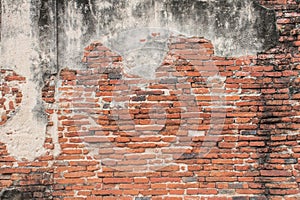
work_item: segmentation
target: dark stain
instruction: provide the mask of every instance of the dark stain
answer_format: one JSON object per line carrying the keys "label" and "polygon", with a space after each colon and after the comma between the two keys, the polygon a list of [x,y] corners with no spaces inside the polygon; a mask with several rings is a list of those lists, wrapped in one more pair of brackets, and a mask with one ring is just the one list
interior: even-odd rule
{"label": "dark stain", "polygon": [[181,157],[177,159],[180,160],[185,160],[196,159],[198,156],[198,154],[194,153],[184,153],[180,156]]}
{"label": "dark stain", "polygon": [[48,9],[50,5],[48,4],[51,2],[47,1],[42,1],[41,3],[40,10],[40,14],[38,24],[41,29],[40,32],[41,30],[40,34],[44,33],[46,30],[42,28],[46,28],[49,27],[50,23],[49,9],[48,11]]}
{"label": "dark stain", "polygon": [[[129,1],[122,1],[106,0],[101,3],[110,3],[111,6],[99,8],[99,1],[93,0],[57,1],[57,9],[58,13],[57,24],[57,29],[59,36],[58,44],[59,65],[68,65],[68,63],[64,63],[65,57],[71,55],[66,55],[69,45],[65,42],[70,42],[71,38],[66,32],[71,29],[81,29],[82,35],[80,38],[75,38],[74,42],[79,43],[83,46],[96,38],[96,34],[105,35],[113,34],[123,30],[146,26],[156,18],[159,19],[158,26],[175,29],[175,31],[200,36],[209,37],[212,30],[217,38],[225,38],[216,48],[216,54],[230,56],[241,52],[236,49],[247,50],[253,52],[262,51],[268,49],[276,44],[278,36],[275,20],[275,12],[262,7],[255,1],[250,0],[230,1],[223,0],[217,1],[174,0],[161,1],[155,0],[149,0],[141,1],[130,8]],[[254,9],[252,15],[255,16],[256,21],[246,18],[241,20],[241,16],[245,16],[248,12],[244,13],[240,10],[249,5]],[[72,12],[81,13],[82,20],[79,24],[69,13],[66,8],[71,6]],[[132,16],[136,22],[127,26],[126,22],[128,15]],[[73,59],[78,59],[79,64],[81,54],[78,53]],[[47,19],[41,19],[41,23],[46,23]],[[154,10],[158,4],[161,10]],[[230,47],[228,47],[227,41],[232,41]],[[172,23],[172,27],[168,26]]]}
{"label": "dark stain", "polygon": [[257,133],[257,131],[255,130],[245,130],[241,131],[241,134],[244,135],[256,135]]}
{"label": "dark stain", "polygon": [[235,196],[237,197],[232,197],[232,200],[248,200],[248,197],[242,196]]}
{"label": "dark stain", "polygon": [[[154,11],[155,5],[155,1],[153,0],[149,0],[138,3],[135,7],[136,8],[132,8],[132,12],[134,17],[139,18],[143,18],[145,20],[149,21],[149,17],[153,17],[154,15],[155,9]],[[147,15],[149,16],[147,20],[146,14]]]}
{"label": "dark stain", "polygon": [[292,95],[300,93],[300,88],[298,84],[295,88],[295,86],[290,86],[289,89],[289,95]]}
{"label": "dark stain", "polygon": [[0,200],[23,200],[24,198],[22,192],[16,189],[10,189],[3,191],[3,192],[0,197]]}
{"label": "dark stain", "polygon": [[120,72],[116,71],[111,71],[113,72],[108,73],[108,78],[112,80],[118,80],[122,78],[122,74]]}
{"label": "dark stain", "polygon": [[111,67],[113,68],[106,68],[104,72],[103,73],[108,75],[108,78],[112,80],[117,80],[122,78],[122,70],[121,68],[117,68]]}
{"label": "dark stain", "polygon": [[250,197],[249,200],[267,200],[267,197],[263,196],[260,196],[256,197]]}
{"label": "dark stain", "polygon": [[[69,0],[65,1],[61,1],[57,0],[57,20],[58,42],[58,47],[59,51],[58,54],[63,56],[58,57],[63,60],[65,55],[64,54],[64,48],[66,45],[66,40],[69,36],[66,33],[66,27],[70,28],[74,28],[74,30],[78,26],[72,17],[68,15],[67,10],[68,6],[71,6],[74,11],[82,13],[83,18],[81,22],[79,23],[83,23],[86,30],[83,34],[82,36],[81,43],[85,43],[91,39],[89,38],[93,35],[91,33],[95,32],[97,22],[93,16],[91,8],[93,7],[89,5],[89,0],[79,0],[73,1]],[[70,22],[73,22],[70,27]],[[94,3],[94,0],[90,1]]]}
{"label": "dark stain", "polygon": [[285,164],[297,164],[298,163],[298,159],[294,158],[289,158],[291,159],[285,159]]}
{"label": "dark stain", "polygon": [[135,96],[130,99],[133,101],[146,101],[146,96],[142,95],[143,96]]}
{"label": "dark stain", "polygon": [[[82,22],[84,26],[84,30],[83,34],[81,38],[81,43],[84,44],[90,41],[91,37],[95,34],[97,29],[102,29],[100,30],[108,33],[110,29],[114,28],[115,25],[112,24],[123,20],[122,12],[126,7],[126,2],[122,1],[116,1],[110,0],[105,2],[111,3],[113,5],[110,7],[104,8],[98,13],[97,7],[96,0],[79,0],[73,1],[69,0],[67,1],[58,1],[57,5],[58,13],[59,13],[58,18],[58,28],[60,35],[61,40],[58,42],[62,43],[65,37],[69,37],[64,33],[64,27],[69,19],[71,17],[67,13],[66,9],[69,5],[75,10],[80,12],[83,18]],[[77,26],[74,23],[73,26]]]}
{"label": "dark stain", "polygon": [[[193,21],[195,25],[199,26],[199,33],[204,34],[213,26],[217,37],[226,37],[234,40],[235,45],[240,46],[250,44],[244,47],[248,50],[251,45],[250,41],[263,44],[262,50],[266,50],[272,47],[277,43],[279,35],[276,26],[275,10],[269,10],[259,5],[259,2],[247,0],[233,1],[222,0],[210,2],[208,1],[180,0],[171,0],[166,3],[169,15],[172,16],[172,21],[178,24],[184,24],[188,21]],[[240,24],[241,15],[246,14],[239,11],[247,5],[252,5],[254,9],[253,16],[257,16],[255,22],[245,18]],[[208,18],[213,17],[213,22]],[[232,11],[234,7],[236,11]],[[253,30],[249,28],[253,26]]]}
{"label": "dark stain", "polygon": [[95,0],[90,0],[91,4],[89,4],[89,0],[76,0],[75,7],[75,9],[80,10],[80,11],[82,14],[83,18],[83,22],[87,29],[86,33],[84,33],[83,38],[87,38],[91,35],[88,34],[95,32],[96,28],[97,27],[93,25],[95,25],[97,21],[95,20],[98,20],[93,17],[93,12],[96,12],[93,10],[95,7]]}
{"label": "dark stain", "polygon": [[40,47],[44,53],[44,55],[41,59],[40,66],[42,68],[43,74],[42,78],[44,82],[51,74],[54,74],[58,72],[57,63],[57,45],[56,14],[57,16],[56,9],[56,0],[45,0],[40,2],[38,10],[39,14],[38,15],[38,26],[39,30],[38,31],[39,35]]}
{"label": "dark stain", "polygon": [[104,30],[104,34],[112,32],[116,29],[116,24],[120,22],[121,23],[124,19],[122,14],[126,12],[126,8],[127,6],[126,1],[118,1],[110,0],[106,2],[110,2],[108,3],[112,4],[112,6],[107,8],[102,9],[101,12],[99,12],[97,13],[99,18],[98,19],[100,23],[99,29],[100,28],[102,28]]}
{"label": "dark stain", "polygon": [[150,200],[152,198],[148,197],[135,197],[135,200]]}
{"label": "dark stain", "polygon": [[257,31],[257,35],[259,40],[263,41],[263,45],[266,50],[276,45],[279,38],[279,33],[276,26],[276,14],[274,10],[270,10],[265,8],[261,6],[258,2],[254,1],[254,7],[257,15],[260,16],[255,23],[255,27]]}

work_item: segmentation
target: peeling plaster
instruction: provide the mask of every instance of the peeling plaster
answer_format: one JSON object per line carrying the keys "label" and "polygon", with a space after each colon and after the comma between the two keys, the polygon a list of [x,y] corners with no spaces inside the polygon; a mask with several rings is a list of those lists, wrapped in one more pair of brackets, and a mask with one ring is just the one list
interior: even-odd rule
{"label": "peeling plaster", "polygon": [[[220,1],[210,0],[165,0],[161,1],[155,0],[127,0],[123,1],[103,0],[68,0],[64,1],[52,0],[1,0],[0,39],[0,67],[6,69],[11,69],[20,75],[26,77],[26,84],[22,87],[23,99],[19,112],[4,125],[0,129],[4,136],[0,138],[0,142],[5,142],[10,154],[20,160],[24,159],[33,160],[46,152],[43,147],[46,131],[47,119],[44,112],[45,108],[41,97],[41,93],[45,80],[66,66],[72,69],[82,68],[81,59],[83,49],[93,41],[106,39],[107,45],[124,57],[127,64],[128,73],[142,74],[147,78],[153,77],[153,71],[145,73],[144,67],[149,65],[158,66],[163,57],[166,45],[163,41],[148,49],[141,46],[136,46],[133,36],[148,36],[155,28],[166,30],[165,35],[176,32],[182,33],[188,36],[204,37],[212,41],[215,48],[215,54],[222,56],[237,56],[255,54],[273,46],[278,36],[275,23],[275,12],[262,7],[254,0],[224,0]],[[125,45],[125,50],[121,44],[113,44],[120,39],[118,33],[130,32],[129,37],[124,37],[124,41],[134,41]],[[56,155],[60,152],[56,143]],[[149,53],[146,58],[139,55]],[[58,137],[53,132],[51,137]],[[150,63],[145,63],[144,60],[150,60]],[[52,140],[58,143],[57,138]],[[161,53],[157,49],[162,49]]]}
{"label": "peeling plaster", "polygon": [[35,84],[30,82],[20,87],[23,92],[23,99],[19,110],[14,117],[8,120],[6,124],[0,128],[2,134],[0,140],[0,141],[5,143],[10,154],[18,159],[26,159],[31,161],[45,153],[45,151],[43,147],[45,139],[46,127],[47,121],[45,120],[45,116],[36,115],[34,110],[36,105],[39,104],[38,99],[31,99],[34,97],[40,96],[40,93],[36,90],[32,90],[35,86]]}
{"label": "peeling plaster", "polygon": [[22,102],[16,115],[0,128],[2,134],[0,141],[6,143],[8,151],[11,155],[20,160],[24,159],[33,160],[45,152],[43,146],[45,139],[47,121],[42,103],[40,87],[41,78],[43,74],[39,68],[40,64],[39,56],[38,39],[35,32],[36,25],[32,19],[31,4],[27,1],[7,0],[2,2],[1,43],[1,68],[9,68],[22,76],[26,77],[26,83],[20,87],[23,95]]}
{"label": "peeling plaster", "polygon": [[221,1],[207,0],[198,1],[190,0],[167,0],[161,1],[153,0],[139,1],[141,0],[113,1],[106,1],[102,5],[102,1],[93,0],[85,1],[65,1],[60,4],[58,12],[59,14],[59,21],[58,26],[60,27],[59,38],[61,57],[59,65],[64,66],[78,67],[80,58],[83,52],[73,51],[80,46],[82,49],[93,41],[98,40],[103,41],[101,37],[108,37],[113,38],[116,33],[135,30],[138,35],[141,28],[142,32],[144,28],[149,27],[163,28],[172,32],[180,32],[188,36],[204,37],[212,41],[215,48],[215,54],[221,56],[242,56],[254,54],[267,49],[273,46],[278,36],[275,23],[275,12],[267,9],[261,6],[254,0],[225,0]]}

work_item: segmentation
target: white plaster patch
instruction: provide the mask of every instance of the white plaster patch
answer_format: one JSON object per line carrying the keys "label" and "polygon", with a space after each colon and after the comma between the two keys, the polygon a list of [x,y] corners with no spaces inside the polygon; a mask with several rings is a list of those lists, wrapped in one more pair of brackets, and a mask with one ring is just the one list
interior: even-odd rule
{"label": "white plaster patch", "polygon": [[20,88],[23,92],[23,97],[19,112],[10,120],[5,124],[0,129],[3,135],[0,140],[6,144],[9,153],[14,157],[19,160],[25,159],[31,161],[45,153],[44,145],[45,137],[46,130],[45,121],[42,121],[42,118],[37,118],[34,112],[33,114],[33,109],[37,103],[37,99],[32,99],[32,97],[40,95],[38,91],[31,89],[35,87],[35,83],[30,82]]}
{"label": "white plaster patch", "polygon": [[3,142],[7,145],[8,152],[14,157],[19,160],[25,159],[30,161],[44,154],[45,150],[43,146],[45,141],[46,128],[47,122],[42,114],[38,112],[42,105],[41,92],[37,83],[42,74],[39,67],[40,63],[39,56],[38,39],[35,30],[35,26],[31,11],[31,4],[29,1],[5,0],[2,3],[1,41],[1,53],[0,51],[1,58],[0,63],[1,67],[12,69],[21,76],[26,77],[26,83],[20,87],[23,95],[20,109],[14,117],[13,117],[2,126],[0,128],[2,135],[0,139]]}

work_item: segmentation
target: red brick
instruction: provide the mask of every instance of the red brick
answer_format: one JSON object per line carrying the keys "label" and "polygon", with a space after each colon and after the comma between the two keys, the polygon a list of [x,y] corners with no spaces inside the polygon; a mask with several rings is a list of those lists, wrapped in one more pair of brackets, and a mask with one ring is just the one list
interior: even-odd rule
{"label": "red brick", "polygon": [[[300,55],[298,51],[297,30],[293,28],[299,18],[294,1],[278,1],[264,1],[264,6],[271,7],[277,14],[277,25],[280,30],[278,45],[256,55],[233,58],[218,57],[213,55],[213,46],[210,41],[200,38],[173,37],[169,45],[170,53],[157,70],[156,80],[147,80],[125,74],[121,57],[98,42],[91,44],[85,49],[83,61],[88,67],[74,71],[66,69],[61,71],[58,77],[60,85],[56,87],[46,83],[41,93],[45,106],[48,119],[45,143],[46,153],[34,161],[18,161],[10,156],[6,146],[0,143],[0,188],[36,188],[53,185],[53,199],[130,199],[140,196],[149,197],[155,200],[162,199],[247,199],[251,197],[260,199],[267,191],[269,199],[291,199],[298,194],[300,149],[298,143],[299,137],[297,131],[300,127],[298,102],[299,70]],[[27,80],[11,71],[0,70],[3,80],[0,84],[0,109],[7,109],[1,119],[0,126],[9,120],[10,114],[16,111],[22,100],[22,92],[19,86]],[[35,198],[44,199],[45,189],[41,191],[32,191]],[[58,130],[58,144],[52,136],[52,130]],[[112,108],[116,102],[126,106],[119,110]],[[226,81],[219,81],[207,77],[218,75]],[[60,155],[53,156],[57,145],[61,148]],[[114,79],[110,72],[123,75],[120,79]],[[6,99],[6,95],[13,95],[16,100]],[[217,105],[221,100],[227,107]],[[207,52],[202,52],[200,48],[209,48]],[[155,33],[150,37],[157,37],[159,33]],[[56,104],[60,105],[56,111]]]}
{"label": "red brick", "polygon": [[279,177],[284,176],[291,176],[291,172],[284,170],[262,170],[261,173],[262,176]]}
{"label": "red brick", "polygon": [[132,183],[133,181],[133,179],[131,178],[103,178],[103,182],[106,183]]}

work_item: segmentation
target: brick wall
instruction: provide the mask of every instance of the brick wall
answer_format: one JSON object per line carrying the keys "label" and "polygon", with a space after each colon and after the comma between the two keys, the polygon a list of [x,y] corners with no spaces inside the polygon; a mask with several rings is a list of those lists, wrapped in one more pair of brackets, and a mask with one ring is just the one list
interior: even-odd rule
{"label": "brick wall", "polygon": [[[271,1],[261,1],[261,4],[276,10],[277,16],[277,25],[280,36],[277,46],[259,54],[236,58],[215,57],[213,53],[213,45],[204,38],[192,38],[181,35],[170,37],[168,44],[169,50],[161,65],[155,72],[154,79],[141,78],[126,72],[124,58],[99,42],[93,43],[84,49],[84,53],[81,70],[62,69],[58,77],[51,77],[42,90],[42,95],[48,116],[47,138],[45,142],[46,154],[32,162],[26,161],[17,161],[7,153],[5,144],[0,144],[0,189],[15,188],[23,194],[22,199],[194,199],[232,199],[236,200],[273,199],[299,199],[299,130],[300,126],[299,113],[300,105],[299,72],[300,66],[299,1]],[[1,90],[0,109],[4,110],[0,123],[4,124],[21,103],[22,92],[19,86],[26,80],[11,71],[2,70],[1,77],[6,77],[0,83]],[[56,157],[53,152],[55,144],[51,135],[53,131],[58,132],[58,140],[61,151]],[[159,37],[159,33],[154,33],[151,37]]]}

